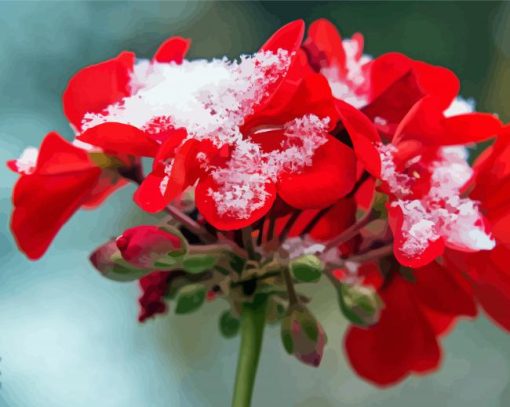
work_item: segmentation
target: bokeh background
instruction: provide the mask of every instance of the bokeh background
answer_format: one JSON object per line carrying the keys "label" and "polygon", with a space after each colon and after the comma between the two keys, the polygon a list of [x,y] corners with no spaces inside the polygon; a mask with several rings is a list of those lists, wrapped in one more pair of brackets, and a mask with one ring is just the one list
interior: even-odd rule
{"label": "bokeh background", "polygon": [[[391,49],[453,69],[462,80],[462,95],[477,100],[479,110],[499,112],[504,120],[510,119],[510,4],[495,2],[267,2],[46,2],[0,2],[0,162],[17,157],[26,145],[37,145],[47,132],[55,129],[68,138],[73,137],[62,112],[60,98],[68,79],[81,67],[116,55],[121,50],[128,49],[148,58],[168,35],[177,34],[194,38],[190,57],[236,56],[244,52],[254,52],[277,27],[293,19],[303,18],[308,22],[323,16],[336,22],[346,37],[360,30],[366,37],[366,52],[376,56]],[[113,235],[143,220],[131,200],[131,186],[114,195],[105,206],[92,212],[80,212],[63,229],[42,261],[31,263],[18,252],[8,230],[11,190],[16,177],[0,165],[0,407],[50,407],[229,406],[239,339],[224,340],[217,330],[217,316],[227,306],[219,300],[186,317],[171,315],[140,325],[136,322],[138,289],[136,284],[120,284],[107,281],[94,272],[87,259],[90,250]],[[453,333],[443,340],[445,355],[441,371],[423,378],[414,377],[390,389],[380,390],[358,379],[350,369],[342,352],[342,334],[346,326],[337,309],[333,291],[325,286],[319,286],[311,306],[324,322],[329,341],[321,368],[311,369],[284,354],[277,329],[267,329],[253,406],[440,406],[485,407],[510,406],[510,337],[486,320],[461,321]]]}

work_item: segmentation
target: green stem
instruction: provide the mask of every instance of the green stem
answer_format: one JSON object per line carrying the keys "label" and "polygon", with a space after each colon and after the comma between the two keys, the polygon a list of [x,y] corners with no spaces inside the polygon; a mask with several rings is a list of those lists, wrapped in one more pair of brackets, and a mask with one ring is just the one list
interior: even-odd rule
{"label": "green stem", "polygon": [[256,374],[262,342],[264,329],[267,304],[267,298],[263,298],[258,297],[253,303],[247,303],[243,304],[240,329],[241,339],[234,391],[232,403],[232,407],[249,407],[251,403]]}

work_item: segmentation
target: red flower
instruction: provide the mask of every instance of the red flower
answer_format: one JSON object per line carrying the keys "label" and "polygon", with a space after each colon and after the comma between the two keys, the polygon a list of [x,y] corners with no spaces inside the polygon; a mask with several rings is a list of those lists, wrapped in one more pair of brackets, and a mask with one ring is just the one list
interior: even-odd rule
{"label": "red flower", "polygon": [[101,176],[101,169],[93,163],[86,151],[74,146],[53,132],[48,134],[43,141],[36,161],[32,164],[11,162],[10,166],[20,172],[20,177],[14,189],[13,198],[14,209],[11,220],[11,228],[21,250],[31,259],[36,259],[42,256],[58,231],[79,207],[86,203],[89,198],[93,195]]}
{"label": "red flower", "polygon": [[493,250],[476,253],[460,254],[449,250],[445,256],[449,267],[463,271],[471,284],[477,300],[491,318],[504,328],[510,331],[510,317],[508,311],[510,304],[510,274],[508,270],[508,258],[510,251],[509,215],[510,211],[510,168],[508,164],[510,156],[510,127],[506,127],[493,145],[480,156],[474,165],[475,175],[473,179],[470,197],[478,201],[489,225],[497,246]]}
{"label": "red flower", "polygon": [[79,131],[82,127],[82,122],[86,113],[97,113],[102,111],[109,105],[119,101],[124,97],[130,94],[129,83],[130,74],[133,68],[135,60],[135,55],[130,52],[121,52],[117,57],[83,69],[76,74],[69,82],[63,96],[63,101],[64,111],[70,123]]}
{"label": "red flower", "polygon": [[477,113],[469,113],[447,117],[439,108],[439,103],[427,96],[416,104],[401,121],[390,143],[383,145],[380,133],[366,116],[345,103],[336,102],[342,117],[343,123],[352,140],[356,152],[370,173],[383,181],[381,189],[391,197],[388,206],[389,222],[394,234],[395,255],[402,265],[417,267],[427,264],[442,254],[445,246],[462,251],[490,250],[494,245],[476,202],[462,196],[465,184],[469,181],[472,172],[466,160],[466,153],[460,147],[442,147],[454,144],[480,141],[496,134],[502,126],[496,116]]}
{"label": "red flower", "polygon": [[[160,59],[135,65],[129,86],[131,93],[98,111],[89,109],[92,113],[85,118],[85,130],[78,138],[105,150],[154,157],[153,169],[135,195],[136,202],[145,210],[152,212],[161,210],[188,187],[198,182],[196,189],[196,206],[209,223],[221,230],[239,229],[252,223],[267,213],[277,194],[290,205],[298,209],[320,208],[331,205],[350,191],[355,183],[355,159],[351,149],[327,134],[335,127],[338,117],[329,86],[325,78],[311,69],[301,47],[304,30],[303,21],[296,21],[285,26],[272,36],[252,58],[245,58],[238,64],[198,61],[190,62],[177,60],[187,66],[181,70],[176,64],[164,65]],[[176,93],[175,106],[172,98],[159,99],[158,84],[163,90],[168,85],[168,96],[184,82],[192,85],[185,100]],[[217,74],[230,78],[219,86],[215,83],[206,83],[207,87],[194,89],[206,78]],[[157,101],[168,108],[151,112]],[[203,72],[198,80],[188,72]],[[235,107],[222,106],[226,100],[235,103]],[[179,83],[173,82],[180,74],[183,78]],[[188,45],[180,41],[181,48],[186,49]]]}
{"label": "red flower", "polygon": [[351,365],[359,375],[379,386],[385,386],[393,384],[412,374],[423,374],[438,368],[441,356],[438,338],[445,333],[455,319],[460,316],[476,316],[476,309],[469,288],[459,275],[436,263],[414,270],[415,282],[407,281],[399,275],[396,270],[377,288],[384,305],[379,322],[373,326],[367,328],[351,327],[345,336],[345,348]]}
{"label": "red flower", "polygon": [[398,124],[414,105],[426,96],[432,96],[437,102],[441,112],[449,106],[457,95],[460,87],[458,79],[450,70],[411,59],[399,53],[388,53],[374,59],[363,54],[363,36],[357,32],[351,39],[342,39],[335,26],[325,19],[320,19],[311,24],[304,46],[311,66],[326,77],[336,99],[343,101],[359,109],[368,116],[380,131],[391,136],[395,131]]}
{"label": "red flower", "polygon": [[[81,130],[87,114],[102,113],[109,105],[119,102],[125,97],[132,94],[130,79],[135,63],[135,53],[124,51],[114,58],[82,69],[71,78],[63,96],[64,113],[77,131]],[[190,40],[179,37],[172,37],[162,44],[154,56],[154,60],[158,62],[181,62],[189,47]]]}

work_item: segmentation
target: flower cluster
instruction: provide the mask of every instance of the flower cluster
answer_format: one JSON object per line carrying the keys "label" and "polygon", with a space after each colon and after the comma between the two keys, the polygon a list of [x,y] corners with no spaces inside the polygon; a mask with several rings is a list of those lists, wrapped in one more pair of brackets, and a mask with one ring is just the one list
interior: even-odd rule
{"label": "flower cluster", "polygon": [[[39,149],[31,148],[7,165],[20,175],[14,190],[11,228],[20,249],[32,260],[42,256],[59,230],[78,209],[96,207],[118,188],[130,183],[137,185],[133,200],[145,212],[167,214],[153,225],[141,225],[127,230],[94,251],[90,261],[106,277],[120,281],[141,281],[140,322],[169,309],[170,302],[178,315],[194,311],[205,302],[224,297],[230,307],[219,319],[224,336],[236,335],[245,304],[264,304],[265,320],[280,323],[285,350],[306,364],[318,366],[326,343],[326,333],[307,307],[309,299],[298,292],[299,285],[327,278],[337,290],[339,308],[352,324],[345,336],[345,351],[355,372],[379,386],[394,384],[411,374],[436,370],[441,360],[440,339],[460,317],[475,317],[480,306],[500,326],[510,331],[510,273],[504,262],[510,248],[510,131],[494,114],[474,112],[474,103],[459,97],[459,81],[452,71],[392,52],[373,58],[363,53],[364,42],[361,33],[344,40],[330,22],[318,19],[306,31],[303,21],[291,22],[276,32],[257,52],[236,59],[186,60],[190,40],[175,36],[164,42],[151,59],[142,59],[129,52],[79,71],[69,82],[63,96],[64,111],[75,133],[72,143],[53,132],[46,135]],[[469,147],[492,138],[496,141],[470,166]],[[151,168],[142,168],[142,157],[151,158]]]}

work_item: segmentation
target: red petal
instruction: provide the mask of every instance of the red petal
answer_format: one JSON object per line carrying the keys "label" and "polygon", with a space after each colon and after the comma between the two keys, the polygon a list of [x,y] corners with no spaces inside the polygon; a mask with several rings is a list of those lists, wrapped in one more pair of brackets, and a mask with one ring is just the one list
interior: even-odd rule
{"label": "red petal", "polygon": [[116,170],[111,170],[103,169],[101,176],[99,179],[97,184],[87,197],[85,202],[83,204],[84,209],[92,209],[97,207],[103,203],[109,196],[117,190],[128,184],[129,181],[121,177]]}
{"label": "red petal", "polygon": [[316,150],[312,160],[312,165],[304,168],[301,172],[296,174],[286,173],[280,176],[278,183],[278,194],[287,204],[300,209],[319,209],[331,205],[351,191],[356,179],[356,164],[354,155],[351,149],[331,136],[328,136],[328,141]]}
{"label": "red petal", "polygon": [[448,144],[446,139],[448,136],[445,132],[443,110],[435,98],[429,96],[421,99],[412,107],[400,123],[396,131],[393,140],[393,144],[397,144],[403,141],[413,140],[417,140],[425,144],[439,145]]}
{"label": "red petal", "polygon": [[130,94],[129,84],[130,80],[130,74],[133,69],[135,59],[135,55],[130,52],[123,52],[115,58],[84,68],[76,73],[69,82],[63,96],[63,100],[64,112],[70,122],[74,125],[76,129],[80,130],[83,118],[86,113],[100,113],[108,106],[119,101]]}
{"label": "red petal", "polygon": [[345,230],[355,222],[356,218],[356,204],[353,199],[341,199],[323,216],[312,230],[310,234],[313,239],[320,241],[328,240],[336,236]]}
{"label": "red petal", "polygon": [[420,61],[414,61],[412,63],[413,69],[418,80],[418,82],[424,94],[436,96],[442,109],[445,110],[451,103],[458,94],[460,89],[460,81],[452,71],[444,67],[436,66]]}
{"label": "red petal", "polygon": [[359,160],[364,163],[366,170],[376,177],[380,177],[381,167],[381,163],[380,156],[374,144],[381,141],[378,133],[371,121],[362,113],[350,105],[342,101],[336,100],[336,106],[341,118],[343,124],[349,134],[353,144],[354,149]]}
{"label": "red petal", "polygon": [[177,197],[188,187],[195,183],[202,173],[201,162],[197,159],[197,155],[201,152],[207,151],[205,154],[208,159],[212,160],[217,151],[210,141],[199,141],[192,139],[183,144],[177,151],[173,163],[165,195],[165,199],[169,202]]}
{"label": "red petal", "polygon": [[431,95],[435,97],[444,111],[447,108],[459,92],[460,86],[460,82],[453,72],[443,67],[431,65],[424,62],[413,60],[404,55],[397,53],[387,53],[377,58],[371,65],[371,101],[387,90],[395,81],[404,76],[407,72],[411,71],[416,80],[422,96]]}
{"label": "red petal", "polygon": [[473,299],[473,295],[466,281],[454,270],[442,266],[435,262],[421,268],[415,270],[414,274],[416,281],[414,288],[418,299],[425,306],[437,312],[448,315],[457,316],[463,315],[475,317],[477,313],[476,306]]}
{"label": "red petal", "polygon": [[112,122],[107,122],[88,129],[78,137],[79,140],[101,148],[106,152],[117,154],[126,154],[138,156],[154,157],[157,153],[159,148],[159,144],[146,135],[144,132],[136,127],[127,124]]}
{"label": "red petal", "polygon": [[[291,58],[290,64],[286,73],[280,75],[278,79],[267,88],[266,95],[254,109],[253,117],[255,117],[263,111],[267,114],[270,112],[279,111],[286,106],[298,88],[301,82],[303,68],[299,56],[299,50],[304,34],[305,27],[303,20],[297,20],[284,26],[271,36],[269,40],[261,47],[261,51],[270,51],[274,53],[281,49],[287,50]],[[250,122],[251,118],[247,118],[246,123]]]}
{"label": "red petal", "polygon": [[16,162],[18,161],[15,159],[13,160],[8,160],[6,163],[8,168],[12,171],[16,173],[19,173],[18,168]]}
{"label": "red petal", "polygon": [[181,64],[191,44],[191,40],[189,39],[178,36],[170,38],[163,42],[154,55],[153,60],[161,63],[165,63],[174,62],[178,64]]}
{"label": "red petal", "polygon": [[483,113],[472,113],[459,115],[448,118],[444,117],[443,109],[438,100],[431,97],[425,97],[415,104],[402,121],[395,133],[394,143],[398,143],[404,140],[415,139],[425,144],[434,145],[455,145],[479,142],[486,140],[497,135],[502,130],[502,125],[495,115]]}
{"label": "red petal", "polygon": [[510,252],[507,248],[498,245],[495,249],[489,252],[481,252],[470,255],[462,254],[468,262],[468,266],[462,270],[468,272],[473,288],[475,294],[479,302],[489,316],[504,329],[510,332],[510,314],[508,311],[510,308],[510,274],[508,270],[508,260]]}
{"label": "red petal", "polygon": [[218,186],[210,176],[200,179],[195,191],[195,199],[196,207],[205,219],[213,226],[220,230],[235,230],[243,228],[252,224],[266,214],[273,204],[276,196],[276,189],[273,183],[267,183],[264,188],[268,195],[263,206],[253,211],[248,218],[244,218],[240,219],[229,214],[219,214],[215,202],[209,194],[209,189],[217,190]]}
{"label": "red petal", "polygon": [[346,72],[345,65],[345,53],[340,34],[335,26],[331,22],[326,19],[320,19],[313,22],[308,29],[308,36],[304,44],[308,55],[311,57],[313,65],[317,65],[317,68],[334,67],[338,69],[340,75],[344,76]]}
{"label": "red petal", "polygon": [[394,255],[400,264],[408,267],[417,268],[422,267],[431,262],[442,254],[444,250],[444,242],[442,238],[433,241],[423,242],[424,246],[424,250],[420,253],[411,255],[407,253],[402,249],[406,241],[402,231],[403,220],[403,213],[400,207],[388,205],[388,221],[394,237]]}
{"label": "red petal", "polygon": [[447,143],[452,145],[473,143],[477,143],[488,139],[497,135],[502,129],[502,124],[498,118],[495,115],[486,113],[469,113],[447,118],[445,121],[445,131]]}
{"label": "red petal", "polygon": [[160,186],[165,174],[161,174],[153,172],[146,176],[142,183],[136,191],[133,198],[136,204],[149,213],[155,213],[161,211],[170,202],[161,194]]}
{"label": "red petal", "polygon": [[305,28],[305,24],[303,20],[295,20],[282,27],[271,36],[261,48],[261,51],[270,51],[274,53],[281,49],[293,52],[297,50],[301,44],[304,34]]}
{"label": "red petal", "polygon": [[375,59],[370,65],[370,101],[372,101],[388,90],[388,88],[411,71],[411,63],[409,58],[401,54],[392,52],[383,55]]}
{"label": "red petal", "polygon": [[159,148],[158,152],[156,155],[154,162],[155,163],[174,157],[176,149],[182,144],[187,135],[187,131],[183,128],[172,130],[167,132],[167,138]]}
{"label": "red petal", "polygon": [[35,172],[41,175],[50,175],[71,172],[76,172],[96,167],[90,159],[86,151],[74,146],[55,132],[49,132],[41,144],[37,160]]}
{"label": "red petal", "polygon": [[355,56],[356,60],[358,60],[362,57],[363,53],[364,45],[364,37],[361,33],[357,32],[352,35],[351,40],[355,42],[357,45],[356,51],[357,51]]}
{"label": "red petal", "polygon": [[380,386],[385,386],[393,384],[403,379],[412,372],[424,373],[438,367],[440,360],[440,350],[434,333],[427,320],[422,313],[412,294],[411,286],[396,276],[380,294],[385,305],[382,311],[380,321],[375,325],[367,329],[351,327],[347,333],[345,340],[345,346],[348,358],[355,371],[364,378]]}
{"label": "red petal", "polygon": [[11,221],[11,229],[21,250],[31,259],[36,259],[42,256],[59,230],[64,224],[80,206],[97,183],[101,170],[97,168],[91,168],[81,171],[50,175],[44,175],[34,174],[21,177],[15,187],[13,197],[14,209]]}

